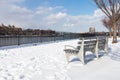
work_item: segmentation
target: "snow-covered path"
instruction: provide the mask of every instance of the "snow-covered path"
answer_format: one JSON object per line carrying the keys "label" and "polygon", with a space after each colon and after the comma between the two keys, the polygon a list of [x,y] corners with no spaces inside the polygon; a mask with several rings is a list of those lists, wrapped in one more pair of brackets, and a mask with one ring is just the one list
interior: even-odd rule
{"label": "snow-covered path", "polygon": [[[109,55],[103,55],[103,52],[100,52],[101,55],[100,59],[96,60],[89,60],[90,58],[94,58],[94,55],[90,55],[85,58],[89,61],[86,65],[82,65],[80,61],[77,59],[74,61],[68,64],[66,60],[65,54],[63,50],[64,49],[64,45],[69,45],[76,46],[78,41],[79,40],[69,40],[67,41],[63,41],[50,43],[46,43],[34,45],[32,44],[28,45],[16,46],[0,48],[0,80],[120,80],[120,75],[119,77],[120,71],[120,49],[119,44],[120,46],[120,41],[116,44],[111,44],[110,39],[109,44]],[[75,56],[72,56],[71,59],[75,58]]]}
{"label": "snow-covered path", "polygon": [[[67,64],[65,56],[63,51],[64,47],[64,44],[66,44],[66,42],[62,41],[64,42],[47,43],[36,45],[24,46],[15,48],[7,49],[6,47],[1,49],[0,52],[0,80],[70,80],[66,73],[66,68]],[[75,43],[73,42],[77,40],[73,40],[72,42],[71,41],[67,41],[67,43],[69,43]]]}

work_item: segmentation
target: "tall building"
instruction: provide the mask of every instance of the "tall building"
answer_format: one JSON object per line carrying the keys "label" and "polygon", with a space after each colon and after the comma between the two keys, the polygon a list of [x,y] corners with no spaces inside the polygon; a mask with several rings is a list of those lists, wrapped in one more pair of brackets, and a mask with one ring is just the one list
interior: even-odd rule
{"label": "tall building", "polygon": [[90,27],[89,30],[90,33],[94,33],[95,31],[95,27]]}

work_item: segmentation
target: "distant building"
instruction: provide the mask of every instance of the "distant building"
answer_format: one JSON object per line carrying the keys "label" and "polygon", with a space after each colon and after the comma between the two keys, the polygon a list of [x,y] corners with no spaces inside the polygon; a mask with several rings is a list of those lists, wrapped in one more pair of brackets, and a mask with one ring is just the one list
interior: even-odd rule
{"label": "distant building", "polygon": [[89,30],[90,33],[94,33],[95,31],[95,27],[90,27]]}

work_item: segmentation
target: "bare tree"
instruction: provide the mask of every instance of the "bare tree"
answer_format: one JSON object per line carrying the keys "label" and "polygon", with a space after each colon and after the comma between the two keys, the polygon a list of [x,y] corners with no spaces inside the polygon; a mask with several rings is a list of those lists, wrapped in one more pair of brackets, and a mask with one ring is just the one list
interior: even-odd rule
{"label": "bare tree", "polygon": [[94,0],[94,1],[99,8],[100,8],[103,13],[105,13],[112,22],[113,26],[113,38],[112,43],[117,43],[117,22],[120,18],[120,0]]}
{"label": "bare tree", "polygon": [[110,19],[106,18],[105,17],[102,21],[103,25],[109,30],[109,35],[111,39],[113,33],[111,32],[113,31],[112,28],[113,28],[112,21]]}
{"label": "bare tree", "polygon": [[120,37],[120,18],[119,21],[117,23],[118,33],[118,37]]}

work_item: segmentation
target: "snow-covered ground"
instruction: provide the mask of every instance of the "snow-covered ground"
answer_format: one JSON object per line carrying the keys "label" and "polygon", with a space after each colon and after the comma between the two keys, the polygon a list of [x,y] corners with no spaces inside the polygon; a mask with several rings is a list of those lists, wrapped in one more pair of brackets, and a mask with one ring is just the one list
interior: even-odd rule
{"label": "snow-covered ground", "polygon": [[120,71],[120,49],[119,44],[120,46],[120,39],[119,41],[118,39],[119,43],[115,44],[111,44],[111,40],[109,40],[109,53],[108,55],[104,55],[104,52],[102,51],[99,52],[101,57],[97,60],[92,60],[94,57],[94,55],[89,52],[87,52],[86,61],[86,65],[82,65],[82,63],[74,56],[71,57],[72,62],[68,64],[66,60],[65,52],[63,51],[64,49],[64,45],[69,45],[76,46],[78,41],[77,39],[75,40],[71,40],[55,42],[38,44],[34,44],[18,46],[5,47],[1,47],[0,50],[0,80],[120,80],[120,75],[119,77]]}

